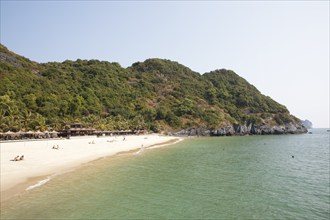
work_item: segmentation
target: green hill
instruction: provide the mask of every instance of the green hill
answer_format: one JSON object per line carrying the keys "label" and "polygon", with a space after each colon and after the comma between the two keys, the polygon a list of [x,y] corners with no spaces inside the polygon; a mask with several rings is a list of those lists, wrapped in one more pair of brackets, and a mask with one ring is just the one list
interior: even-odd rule
{"label": "green hill", "polygon": [[258,126],[279,127],[286,132],[288,125],[296,127],[298,132],[305,132],[300,124],[300,120],[291,115],[286,107],[263,95],[252,85],[232,71],[223,69],[210,72],[202,75],[176,62],[162,59],[149,59],[143,62],[138,62],[127,68],[120,67],[119,63],[94,60],[82,60],[58,62],[52,62],[40,64],[11,52],[1,44],[0,51],[0,131],[38,130],[61,129],[68,122],[92,123],[95,128],[102,130],[125,129],[145,129],[155,131],[178,131],[184,129],[192,129],[205,128],[211,131],[227,126],[250,125],[249,133],[253,133],[251,129]]}

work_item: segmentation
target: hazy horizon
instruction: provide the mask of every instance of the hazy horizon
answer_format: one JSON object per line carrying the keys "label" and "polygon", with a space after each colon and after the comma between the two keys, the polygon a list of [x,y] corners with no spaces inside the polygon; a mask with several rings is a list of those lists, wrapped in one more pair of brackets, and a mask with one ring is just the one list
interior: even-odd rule
{"label": "hazy horizon", "polygon": [[313,123],[313,127],[329,128],[329,1],[298,2],[229,2],[225,1],[215,2],[158,2],[104,1],[92,2],[88,1],[52,2],[30,1],[1,1],[1,43],[10,50],[37,62],[46,62],[82,59],[95,59],[118,63],[124,67],[149,58],[161,58],[176,61],[202,74],[217,69],[231,69],[251,83],[261,92],[287,107],[292,114],[303,120],[308,119]]}

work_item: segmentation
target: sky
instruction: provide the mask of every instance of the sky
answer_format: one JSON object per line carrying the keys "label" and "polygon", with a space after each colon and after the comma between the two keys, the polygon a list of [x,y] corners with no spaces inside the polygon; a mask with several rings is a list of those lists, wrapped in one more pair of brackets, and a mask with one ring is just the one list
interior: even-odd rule
{"label": "sky", "polygon": [[0,0],[1,22],[0,42],[12,51],[38,62],[44,62],[83,59],[96,59],[117,62],[126,67],[138,61],[143,61],[149,58],[164,58],[178,62],[201,74],[217,69],[225,68],[233,70],[260,90],[263,94],[271,97],[288,108],[291,113],[299,118],[311,120],[315,127],[329,127],[329,1],[11,1]]}

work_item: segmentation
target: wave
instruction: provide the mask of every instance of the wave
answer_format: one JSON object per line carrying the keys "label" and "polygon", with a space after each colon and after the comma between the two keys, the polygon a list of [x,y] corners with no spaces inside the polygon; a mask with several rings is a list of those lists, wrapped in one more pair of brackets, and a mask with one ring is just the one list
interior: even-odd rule
{"label": "wave", "polygon": [[133,155],[137,155],[143,152],[144,150],[145,149],[142,149],[138,150],[138,151],[133,153]]}
{"label": "wave", "polygon": [[39,187],[45,184],[49,181],[50,181],[51,178],[50,177],[46,177],[48,178],[37,182],[35,185],[30,186],[26,188],[26,191],[33,189],[37,187]]}
{"label": "wave", "polygon": [[38,181],[37,183],[26,188],[26,191],[33,189],[37,187],[39,187],[45,184],[52,179],[58,176],[68,173],[72,172],[76,170],[76,168],[72,168],[74,169],[69,169],[64,171],[58,172],[47,177],[46,179]]}

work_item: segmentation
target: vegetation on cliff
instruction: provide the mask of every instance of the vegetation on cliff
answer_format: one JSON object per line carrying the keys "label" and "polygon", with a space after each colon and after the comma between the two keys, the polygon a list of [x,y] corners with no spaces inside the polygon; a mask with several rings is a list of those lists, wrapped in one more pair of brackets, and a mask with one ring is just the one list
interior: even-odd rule
{"label": "vegetation on cliff", "polygon": [[41,130],[62,129],[65,123],[74,122],[93,124],[95,128],[102,130],[125,129],[144,129],[156,131],[169,130],[176,130],[204,126],[210,128],[215,128],[230,124],[261,124],[280,125],[291,122],[300,123],[298,119],[291,115],[286,107],[263,95],[252,85],[232,71],[223,69],[210,72],[202,75],[176,62],[162,59],[149,59],[143,62],[138,62],[127,68],[120,67],[119,63],[94,60],[82,60],[58,62],[52,62],[40,64],[11,52],[4,46],[0,44],[0,131]]}

